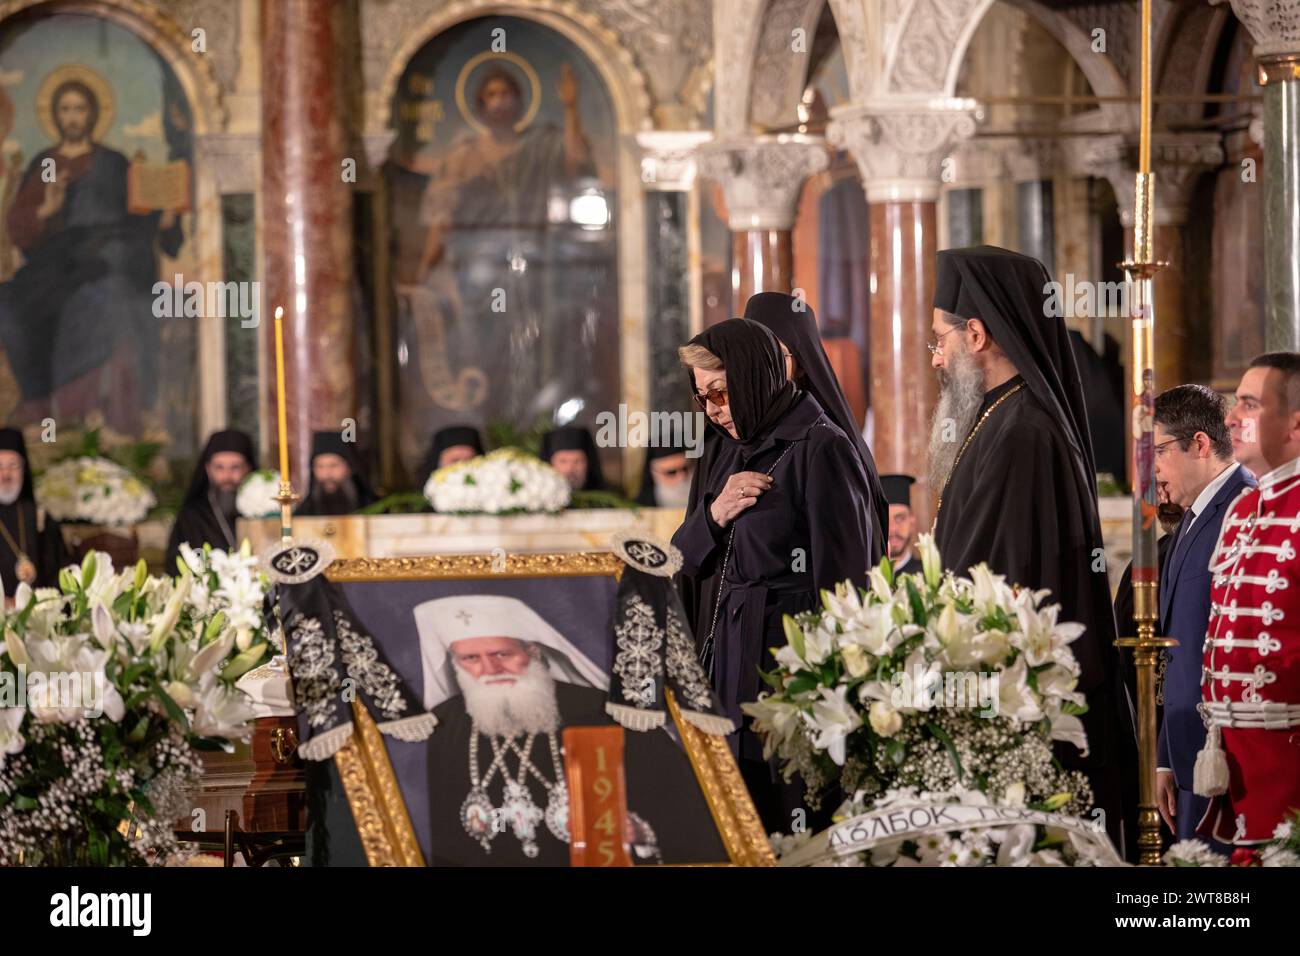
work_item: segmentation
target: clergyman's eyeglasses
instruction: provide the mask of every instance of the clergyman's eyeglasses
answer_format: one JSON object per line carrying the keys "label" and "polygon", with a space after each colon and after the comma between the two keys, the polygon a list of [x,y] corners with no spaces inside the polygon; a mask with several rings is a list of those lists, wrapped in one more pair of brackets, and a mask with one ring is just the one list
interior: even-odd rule
{"label": "clergyman's eyeglasses", "polygon": [[935,343],[926,342],[927,348],[932,355],[942,355],[942,339],[948,335],[965,327],[965,322],[962,325],[954,326],[947,331],[936,337]]}

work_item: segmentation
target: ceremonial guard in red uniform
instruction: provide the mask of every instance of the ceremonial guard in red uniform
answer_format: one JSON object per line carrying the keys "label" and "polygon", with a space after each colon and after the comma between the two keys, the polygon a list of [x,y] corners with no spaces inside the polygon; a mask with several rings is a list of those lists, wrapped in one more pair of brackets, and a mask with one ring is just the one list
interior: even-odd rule
{"label": "ceremonial guard in red uniform", "polygon": [[1244,491],[1231,506],[1211,562],[1212,604],[1203,655],[1202,712],[1208,731],[1206,748],[1198,758],[1195,773],[1196,792],[1214,797],[1198,829],[1201,834],[1226,842],[1248,844],[1267,841],[1291,808],[1300,808],[1300,561],[1300,459],[1294,459],[1259,478],[1258,488]]}

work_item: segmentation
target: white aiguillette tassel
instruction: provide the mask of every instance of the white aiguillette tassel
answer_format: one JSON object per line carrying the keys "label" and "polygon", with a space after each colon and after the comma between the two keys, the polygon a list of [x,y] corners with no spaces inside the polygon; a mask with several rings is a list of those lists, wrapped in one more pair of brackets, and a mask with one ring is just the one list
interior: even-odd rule
{"label": "white aiguillette tassel", "polygon": [[735,731],[735,727],[732,721],[725,717],[697,711],[683,710],[681,713],[685,720],[706,733],[719,736],[729,735]]}
{"label": "white aiguillette tassel", "polygon": [[347,721],[322,734],[316,735],[299,746],[297,753],[302,759],[316,761],[324,760],[330,758],[350,740],[353,732],[353,721]]}
{"label": "white aiguillette tassel", "polygon": [[606,711],[614,720],[627,729],[643,732],[665,725],[666,713],[662,710],[643,710],[625,705],[606,702]]}
{"label": "white aiguillette tassel", "polygon": [[414,742],[426,739],[432,734],[437,724],[437,720],[432,713],[424,713],[393,721],[384,722],[377,725],[381,733],[403,741]]}
{"label": "white aiguillette tassel", "polygon": [[1229,770],[1225,753],[1221,745],[1221,735],[1219,726],[1210,726],[1207,731],[1205,745],[1197,756],[1194,768],[1193,789],[1196,794],[1202,796],[1217,796],[1226,793],[1229,780]]}

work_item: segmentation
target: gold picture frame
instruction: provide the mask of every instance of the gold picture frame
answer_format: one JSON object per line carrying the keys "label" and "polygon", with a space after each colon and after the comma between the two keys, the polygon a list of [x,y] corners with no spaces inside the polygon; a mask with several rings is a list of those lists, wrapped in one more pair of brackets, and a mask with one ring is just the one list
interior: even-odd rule
{"label": "gold picture frame", "polygon": [[[354,731],[351,740],[335,754],[336,764],[369,866],[425,866],[424,860],[392,766],[379,731],[364,707],[353,701]],[[336,559],[325,572],[332,583],[476,580],[515,578],[606,576],[618,579],[625,565],[613,552],[571,552],[567,553],[446,555],[391,558]],[[669,690],[668,708],[729,859],[717,864],[736,866],[775,866],[775,858],[758,815],[725,739],[702,731],[683,719]]]}

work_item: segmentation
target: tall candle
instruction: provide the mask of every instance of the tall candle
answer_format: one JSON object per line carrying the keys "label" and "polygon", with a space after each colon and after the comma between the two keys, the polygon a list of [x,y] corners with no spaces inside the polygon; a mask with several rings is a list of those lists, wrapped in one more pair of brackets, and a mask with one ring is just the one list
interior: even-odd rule
{"label": "tall candle", "polygon": [[285,380],[282,319],[283,315],[283,307],[277,306],[274,313],[275,327],[277,399],[279,451],[280,474],[282,482],[290,481],[287,432],[286,391]]}

